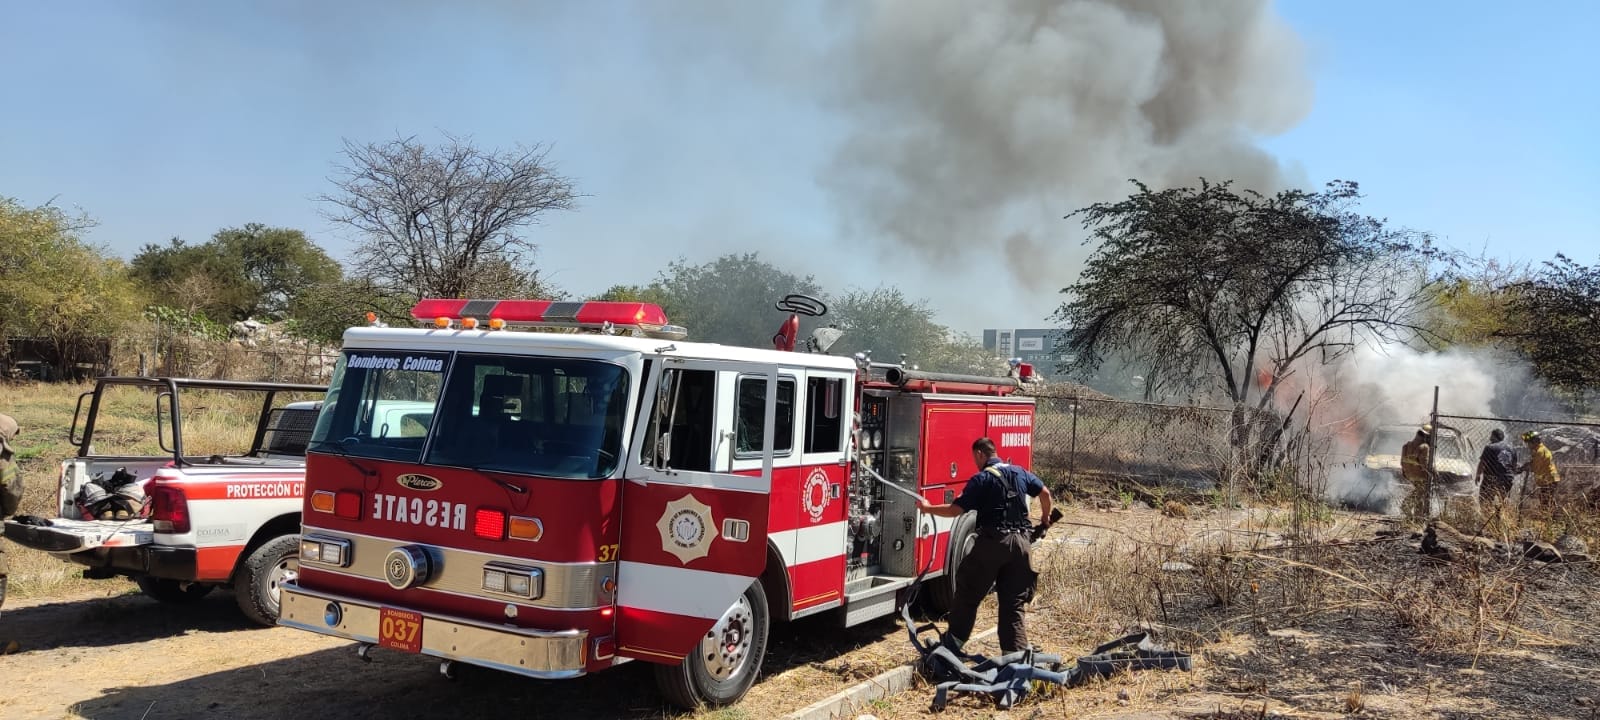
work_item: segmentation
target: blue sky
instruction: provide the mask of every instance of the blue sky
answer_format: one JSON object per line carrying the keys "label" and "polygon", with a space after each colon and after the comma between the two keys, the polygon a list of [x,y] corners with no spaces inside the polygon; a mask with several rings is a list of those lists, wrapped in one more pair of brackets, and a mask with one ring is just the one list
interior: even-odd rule
{"label": "blue sky", "polygon": [[[827,28],[810,5],[785,5],[782,17],[763,17],[753,4],[459,3],[440,11],[425,3],[232,2],[101,2],[0,4],[0,67],[7,68],[0,124],[0,195],[81,208],[100,222],[88,237],[123,256],[174,236],[198,243],[220,228],[256,222],[302,228],[341,259],[348,240],[316,213],[343,139],[370,140],[448,130],[490,146],[543,142],[585,196],[578,211],[550,217],[530,233],[553,280],[573,293],[593,293],[617,282],[645,282],[676,256],[702,261],[724,252],[753,250],[800,273],[815,273],[830,290],[892,282],[931,302],[957,330],[1040,324],[1058,298],[1012,294],[1000,302],[976,303],[959,280],[993,268],[985,263],[919,269],[860,251],[839,229],[839,213],[815,179],[845,128],[827,102],[830,80],[794,48],[816,49]],[[1297,127],[1259,143],[1313,184],[1340,177],[1362,183],[1369,212],[1439,234],[1447,244],[1524,260],[1544,260],[1560,250],[1592,262],[1600,249],[1600,155],[1592,130],[1600,124],[1600,56],[1589,36],[1600,23],[1600,3],[1346,2],[1295,1],[1276,6],[1308,47],[1315,103]]]}

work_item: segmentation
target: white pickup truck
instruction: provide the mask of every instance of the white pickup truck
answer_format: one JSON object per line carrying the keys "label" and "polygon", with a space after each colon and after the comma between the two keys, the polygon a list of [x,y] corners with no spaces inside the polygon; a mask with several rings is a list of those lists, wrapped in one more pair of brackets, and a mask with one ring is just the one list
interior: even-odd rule
{"label": "white pickup truck", "polygon": [[[61,463],[56,518],[18,516],[5,522],[6,539],[86,567],[85,578],[131,577],[152,599],[176,603],[194,601],[220,586],[232,586],[243,614],[260,625],[275,625],[279,608],[278,585],[296,576],[305,466],[305,451],[326,387],[319,385],[155,377],[105,377],[80,397],[68,438],[78,449],[78,456]],[[259,412],[253,426],[233,428],[227,439],[204,438],[208,444],[249,445],[240,452],[200,455],[186,451],[184,423],[225,403],[236,406],[242,393]],[[80,491],[97,476],[113,477],[120,468],[133,475],[143,488],[143,503],[126,519],[95,519],[82,505]],[[97,454],[95,444],[129,446],[129,437],[148,443],[149,431],[107,420],[106,402],[127,402],[130,394],[153,403],[153,431],[163,455],[117,453]],[[191,436],[189,448],[196,448],[202,441]]]}

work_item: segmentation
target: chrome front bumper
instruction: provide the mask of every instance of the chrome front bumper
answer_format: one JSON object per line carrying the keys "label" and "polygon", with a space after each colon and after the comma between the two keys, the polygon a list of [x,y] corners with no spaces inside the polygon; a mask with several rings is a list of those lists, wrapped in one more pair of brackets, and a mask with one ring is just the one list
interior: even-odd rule
{"label": "chrome front bumper", "polygon": [[[582,630],[542,631],[434,616],[424,613],[420,653],[427,655],[540,679],[566,679],[584,675],[587,632]],[[281,593],[280,625],[374,645],[379,643],[380,606],[337,595],[310,591],[293,584],[284,584]],[[325,620],[325,610],[330,602],[339,604],[341,611],[339,621],[331,627]]]}

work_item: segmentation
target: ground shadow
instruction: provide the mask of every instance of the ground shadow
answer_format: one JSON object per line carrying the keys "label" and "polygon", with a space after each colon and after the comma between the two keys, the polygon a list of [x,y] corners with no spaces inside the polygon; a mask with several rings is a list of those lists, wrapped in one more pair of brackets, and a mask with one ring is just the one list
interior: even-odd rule
{"label": "ground shadow", "polygon": [[[359,660],[353,643],[294,657],[253,664],[159,685],[100,688],[86,677],[84,699],[62,698],[74,714],[96,720],[224,717],[248,720],[289,717],[390,718],[455,718],[472,717],[660,719],[683,715],[666,704],[655,688],[652,666],[638,661],[572,681],[536,681],[492,670],[456,665],[456,680],[441,676],[437,659],[377,649],[368,663]],[[791,668],[834,660],[854,648],[905,632],[892,617],[848,629],[838,628],[838,618],[826,615],[773,625],[761,681]],[[188,610],[186,623],[169,614],[174,610],[137,597],[123,600],[161,621],[175,634],[194,627],[199,616],[218,631],[242,626],[243,621],[226,620],[232,598],[220,594]],[[58,626],[29,631],[39,636],[80,633]],[[36,641],[68,647],[75,640],[54,637]],[[854,680],[848,667],[839,669],[841,687]],[[26,618],[29,623],[48,618],[53,610]],[[144,638],[160,637],[169,633],[145,630]]]}
{"label": "ground shadow", "polygon": [[165,604],[138,594],[28,606],[0,611],[0,640],[16,640],[24,652],[76,647],[103,647],[135,644],[194,631],[217,632],[269,630],[243,617],[232,592],[216,591],[189,604]]}

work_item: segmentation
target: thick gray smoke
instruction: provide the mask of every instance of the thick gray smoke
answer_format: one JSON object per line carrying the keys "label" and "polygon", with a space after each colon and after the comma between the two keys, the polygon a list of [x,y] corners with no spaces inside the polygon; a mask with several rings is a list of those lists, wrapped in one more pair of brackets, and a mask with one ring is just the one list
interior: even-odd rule
{"label": "thick gray smoke", "polygon": [[1313,98],[1299,39],[1261,0],[1186,2],[1167,0],[881,0],[871,3],[846,0],[835,9],[851,20],[834,55],[833,75],[845,84],[837,105],[850,121],[846,140],[823,181],[856,233],[948,268],[963,250],[1005,261],[1034,293],[1057,290],[1073,279],[1084,255],[1076,228],[1061,216],[1083,205],[1132,193],[1131,177],[1157,187],[1232,179],[1242,186],[1270,192],[1283,186],[1283,172],[1276,160],[1251,143],[1259,136],[1287,131],[1308,112]]}

